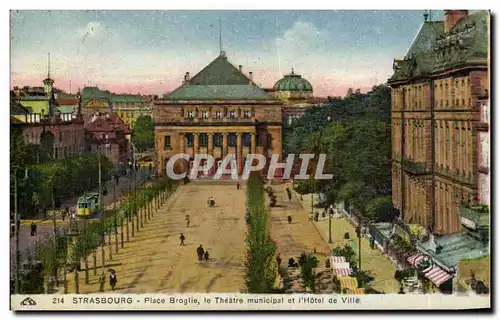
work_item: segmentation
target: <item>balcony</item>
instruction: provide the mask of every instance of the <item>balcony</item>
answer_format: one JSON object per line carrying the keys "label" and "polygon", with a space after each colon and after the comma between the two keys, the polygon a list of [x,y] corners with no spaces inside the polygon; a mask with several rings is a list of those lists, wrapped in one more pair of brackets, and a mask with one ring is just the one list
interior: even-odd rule
{"label": "balcony", "polygon": [[461,203],[460,208],[460,212],[462,224],[467,227],[471,229],[485,229],[489,228],[490,222],[490,211],[488,206],[472,206],[465,203]]}
{"label": "balcony", "polygon": [[403,169],[406,171],[415,175],[423,175],[431,173],[428,171],[430,171],[427,167],[425,162],[414,162],[406,159],[402,161]]}

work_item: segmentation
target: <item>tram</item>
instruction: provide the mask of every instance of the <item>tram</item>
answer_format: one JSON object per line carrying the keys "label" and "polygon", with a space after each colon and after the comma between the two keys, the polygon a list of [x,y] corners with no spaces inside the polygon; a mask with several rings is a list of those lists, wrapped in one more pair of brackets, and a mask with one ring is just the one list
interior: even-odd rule
{"label": "tram", "polygon": [[98,212],[99,208],[99,193],[88,193],[78,199],[77,208],[77,215],[80,217],[88,217],[92,216]]}

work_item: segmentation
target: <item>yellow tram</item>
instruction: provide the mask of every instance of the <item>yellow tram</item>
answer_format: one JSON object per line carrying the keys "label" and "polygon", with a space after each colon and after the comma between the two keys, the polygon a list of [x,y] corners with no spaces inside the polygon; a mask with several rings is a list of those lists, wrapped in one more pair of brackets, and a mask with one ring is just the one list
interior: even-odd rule
{"label": "yellow tram", "polygon": [[83,196],[78,199],[77,208],[77,215],[80,217],[89,217],[97,213],[99,209],[99,193],[90,193]]}

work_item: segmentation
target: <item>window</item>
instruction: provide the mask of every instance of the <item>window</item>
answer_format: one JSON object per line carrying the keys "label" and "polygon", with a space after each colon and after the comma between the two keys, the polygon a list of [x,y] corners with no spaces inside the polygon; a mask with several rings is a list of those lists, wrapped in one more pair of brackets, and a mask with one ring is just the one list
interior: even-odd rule
{"label": "window", "polygon": [[193,134],[186,134],[186,143],[187,147],[193,147],[194,143],[194,138]]}
{"label": "window", "polygon": [[216,118],[223,118],[224,116],[224,112],[221,110],[217,110],[215,114]]}
{"label": "window", "polygon": [[236,119],[236,111],[232,110],[233,111],[229,111],[229,115],[230,119]]}
{"label": "window", "polygon": [[236,143],[237,137],[236,139],[236,134],[232,133],[228,135],[228,146],[231,147],[236,147]]}
{"label": "window", "polygon": [[171,137],[169,136],[164,136],[164,150],[171,150]]}
{"label": "window", "polygon": [[209,112],[207,111],[202,111],[202,118],[204,119],[208,119],[209,117]]}
{"label": "window", "polygon": [[223,145],[223,138],[222,134],[214,134],[213,141],[215,147],[222,147]]}
{"label": "window", "polygon": [[204,133],[202,133],[201,135],[200,133],[199,139],[199,143],[200,147],[208,147],[208,134]]}
{"label": "window", "polygon": [[242,145],[245,147],[250,147],[251,145],[251,134],[249,133],[244,133],[242,136]]}
{"label": "window", "polygon": [[250,119],[251,117],[251,111],[249,110],[247,110],[243,112],[243,115],[245,119]]}
{"label": "window", "polygon": [[189,111],[187,112],[187,116],[189,119],[193,119],[194,117],[194,112],[193,111]]}

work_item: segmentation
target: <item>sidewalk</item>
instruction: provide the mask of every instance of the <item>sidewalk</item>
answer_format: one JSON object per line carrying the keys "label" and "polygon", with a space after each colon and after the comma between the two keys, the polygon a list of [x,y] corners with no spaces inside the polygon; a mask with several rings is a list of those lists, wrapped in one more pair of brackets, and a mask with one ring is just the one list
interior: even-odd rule
{"label": "sidewalk", "polygon": [[[394,278],[396,268],[392,262],[382,253],[376,249],[371,249],[367,238],[361,238],[361,264],[362,270],[367,270],[371,272],[374,278],[373,289],[386,293],[398,293],[400,285]],[[332,243],[328,244],[329,236],[329,221],[325,220],[313,223],[317,231],[328,245],[332,249],[339,246],[342,247],[348,244],[354,249],[357,255],[359,254],[358,241],[354,227],[348,222],[346,218],[332,219],[331,224],[331,229]],[[302,196],[302,202],[300,199],[300,195],[293,191],[296,198],[301,203],[303,207],[308,208],[310,213],[311,199],[311,194]],[[345,232],[349,232],[351,239],[346,241],[343,237]],[[322,212],[322,209],[318,208],[317,212]]]}

